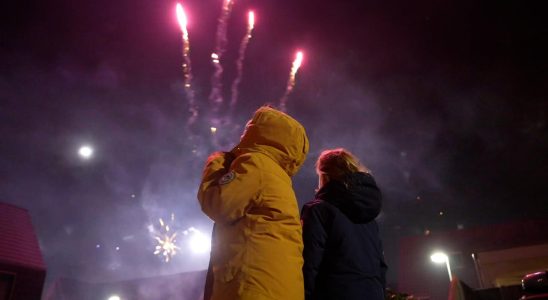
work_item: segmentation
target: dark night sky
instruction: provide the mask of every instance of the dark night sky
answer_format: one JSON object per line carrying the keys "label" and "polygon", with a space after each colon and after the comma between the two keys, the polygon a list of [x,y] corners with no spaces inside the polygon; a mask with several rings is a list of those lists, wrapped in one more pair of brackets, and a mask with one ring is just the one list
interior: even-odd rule
{"label": "dark night sky", "polygon": [[[430,231],[450,230],[523,219],[548,217],[547,164],[548,21],[534,1],[312,1],[236,0],[228,26],[228,40],[223,81],[225,101],[229,101],[238,46],[245,29],[245,13],[253,7],[258,21],[247,51],[239,100],[230,120],[242,127],[257,107],[268,102],[276,104],[284,91],[295,49],[305,50],[305,59],[287,110],[305,125],[311,141],[310,158],[293,182],[301,205],[311,199],[317,181],[312,166],[319,152],[326,147],[347,147],[372,169],[385,196],[384,210],[380,218],[389,263],[397,264],[397,238]],[[0,95],[0,200],[29,209],[48,265],[49,279],[60,276],[100,282],[206,268],[208,256],[182,252],[168,265],[152,254],[155,243],[147,227],[174,212],[180,230],[192,226],[208,234],[212,223],[200,212],[195,195],[203,161],[210,151],[230,149],[239,135],[224,125],[219,128],[220,141],[213,139],[208,129],[217,116],[208,99],[212,70],[209,60],[222,1],[189,0],[184,3],[190,18],[189,30],[194,81],[201,116],[191,129],[193,140],[185,129],[189,106],[182,87],[180,35],[172,1],[55,1],[12,1],[2,4]],[[90,161],[81,161],[76,151],[83,142],[94,145],[96,153]],[[395,279],[396,267],[389,277]]]}

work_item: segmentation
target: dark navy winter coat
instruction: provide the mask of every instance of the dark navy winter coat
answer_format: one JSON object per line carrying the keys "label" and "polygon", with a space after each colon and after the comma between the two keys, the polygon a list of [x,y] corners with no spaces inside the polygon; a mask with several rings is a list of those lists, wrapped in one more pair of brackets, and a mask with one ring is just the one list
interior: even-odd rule
{"label": "dark navy winter coat", "polygon": [[325,300],[329,299],[346,300],[358,299],[362,300],[384,300],[385,279],[386,267],[378,226],[375,220],[381,209],[381,193],[371,175],[359,172],[348,176],[344,183],[332,180],[327,183],[317,192],[314,200],[305,204],[302,210],[304,253],[304,262],[303,271],[305,283],[306,300]]}

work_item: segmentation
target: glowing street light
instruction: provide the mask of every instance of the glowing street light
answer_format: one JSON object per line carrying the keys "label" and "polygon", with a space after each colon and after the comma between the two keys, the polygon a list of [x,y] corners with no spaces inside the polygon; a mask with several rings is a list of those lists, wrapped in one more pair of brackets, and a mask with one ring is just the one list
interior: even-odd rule
{"label": "glowing street light", "polygon": [[90,159],[92,156],[94,152],[94,150],[91,146],[87,145],[84,145],[79,148],[78,153],[83,159]]}
{"label": "glowing street light", "polygon": [[450,267],[449,258],[446,253],[440,252],[434,252],[430,257],[432,262],[440,264],[445,262],[447,269],[450,283],[452,280],[452,276]]}
{"label": "glowing street light", "polygon": [[121,298],[117,295],[112,295],[107,299],[110,300],[121,300]]}

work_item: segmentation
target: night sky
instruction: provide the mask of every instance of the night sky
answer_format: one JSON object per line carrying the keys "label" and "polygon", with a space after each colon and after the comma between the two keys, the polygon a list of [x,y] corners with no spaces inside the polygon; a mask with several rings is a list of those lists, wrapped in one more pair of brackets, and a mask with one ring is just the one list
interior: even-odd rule
{"label": "night sky", "polygon": [[[338,1],[236,0],[228,24],[228,48],[222,60],[224,105],[217,106],[208,99],[213,71],[209,56],[214,48],[216,27],[222,4],[221,0],[188,0],[183,3],[189,16],[190,56],[199,115],[197,121],[188,127],[189,103],[183,89],[181,38],[173,1],[77,1],[57,0],[49,1],[11,1],[2,4],[0,46],[0,201],[26,208],[30,212],[48,268],[48,281],[60,276],[100,282],[204,269],[209,255],[189,253],[184,235],[180,239],[181,252],[168,263],[152,253],[156,243],[149,230],[174,214],[174,229],[184,230],[193,227],[209,236],[212,223],[200,210],[195,196],[205,158],[215,150],[230,150],[253,111],[267,102],[276,105],[284,93],[295,50],[303,50],[305,57],[286,111],[304,124],[311,142],[311,152],[301,172],[293,179],[300,205],[312,199],[317,182],[312,165],[322,149],[343,146],[356,154],[371,169],[384,194],[384,208],[379,220],[387,255],[390,283],[396,280],[399,237],[470,228],[478,225],[548,217],[547,163],[548,23],[544,10],[531,1]],[[232,114],[227,113],[239,44],[245,33],[247,9],[255,10],[256,26],[247,49],[238,101]],[[94,146],[95,153],[87,161],[78,156],[78,148],[85,143]],[[214,136],[208,128],[218,126]]]}

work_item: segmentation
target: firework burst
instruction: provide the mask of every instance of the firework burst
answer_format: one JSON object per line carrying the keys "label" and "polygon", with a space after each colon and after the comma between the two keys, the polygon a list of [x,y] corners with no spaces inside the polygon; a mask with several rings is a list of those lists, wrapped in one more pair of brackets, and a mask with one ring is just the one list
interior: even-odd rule
{"label": "firework burst", "polygon": [[[160,232],[156,232],[154,238],[157,242],[155,249],[154,254],[162,257],[166,263],[170,261],[180,248],[177,245],[177,240],[176,240],[178,233],[177,231],[173,230],[173,226],[170,226],[164,222],[162,218],[160,218],[159,221],[161,228]],[[175,220],[174,214],[171,214],[171,220],[170,224],[173,224]]]}

